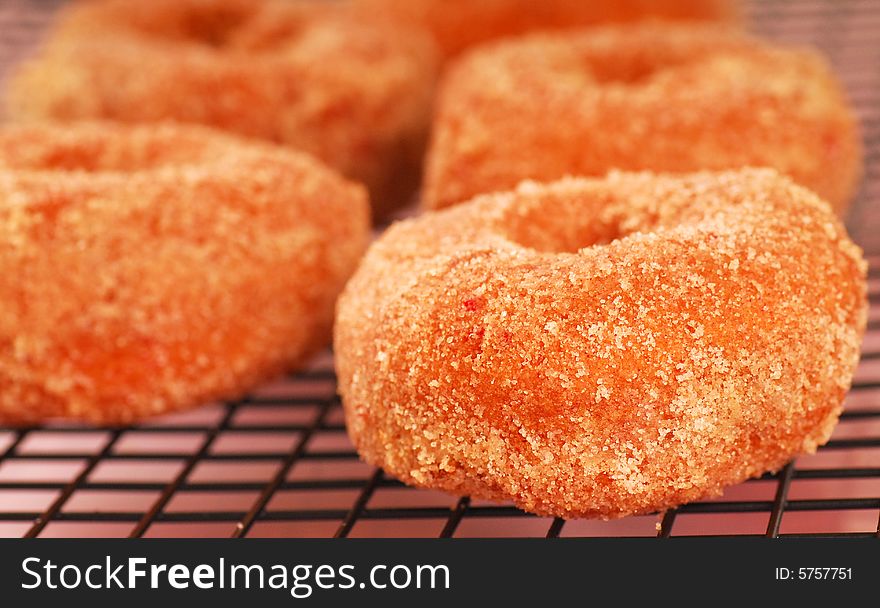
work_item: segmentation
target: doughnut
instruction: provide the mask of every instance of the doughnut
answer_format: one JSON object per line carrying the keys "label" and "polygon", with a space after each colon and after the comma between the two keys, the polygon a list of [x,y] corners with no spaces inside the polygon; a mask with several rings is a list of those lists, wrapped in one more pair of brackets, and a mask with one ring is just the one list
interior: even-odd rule
{"label": "doughnut", "polygon": [[551,181],[570,175],[602,177],[611,169],[676,173],[760,166],[773,167],[814,191],[843,215],[859,184],[862,164],[857,120],[826,61],[812,50],[778,47],[718,26],[678,25],[651,23],[525,37],[473,52],[448,71],[442,85],[427,165],[423,201],[429,209],[457,204],[478,194],[513,189],[521,180]]}
{"label": "doughnut", "polygon": [[200,127],[172,125],[129,126],[82,122],[79,126],[42,125],[10,126],[0,130],[0,425],[32,425],[53,417],[103,424],[122,424],[214,400],[235,398],[263,380],[303,363],[312,352],[329,342],[335,300],[367,244],[369,235],[369,209],[365,191],[301,153],[263,143],[250,143]]}
{"label": "doughnut", "polygon": [[852,379],[867,318],[866,263],[827,203],[771,168],[686,174],[612,173],[605,178],[568,178],[548,184],[525,182],[513,191],[483,195],[466,204],[396,224],[372,246],[338,302],[335,336],[339,382],[350,436],[362,457],[408,484],[497,501],[511,501],[524,510],[547,516],[605,518],[650,513],[721,493],[724,487],[780,468],[795,455],[812,452],[830,437]]}
{"label": "doughnut", "polygon": [[422,34],[370,23],[347,8],[318,2],[288,2],[284,0],[152,0],[143,3],[124,0],[100,0],[76,4],[65,10],[44,49],[12,78],[8,114],[16,121],[50,119],[58,121],[89,119],[142,123],[166,120],[196,123],[297,148],[310,153],[348,177],[368,185],[377,217],[408,201],[416,191],[426,139],[435,73],[434,45]]}
{"label": "doughnut", "polygon": [[557,30],[606,23],[630,22],[653,18],[690,21],[739,21],[739,15],[734,0],[479,0],[355,0],[356,4],[369,15],[382,15],[389,21],[429,31],[446,59],[454,57],[468,48],[489,40],[522,34],[532,30]]}

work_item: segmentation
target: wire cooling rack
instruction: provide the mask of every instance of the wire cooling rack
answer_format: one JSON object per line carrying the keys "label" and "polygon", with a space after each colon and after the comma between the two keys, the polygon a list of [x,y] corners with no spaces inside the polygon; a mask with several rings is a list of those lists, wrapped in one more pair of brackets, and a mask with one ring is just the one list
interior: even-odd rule
{"label": "wire cooling rack", "polygon": [[[567,521],[531,516],[509,506],[410,489],[360,462],[346,437],[330,353],[320,356],[306,372],[268,384],[239,402],[212,405],[131,428],[94,429],[56,424],[32,429],[0,429],[0,536],[267,537],[386,536],[676,536],[681,535],[880,536],[880,273],[870,273],[871,315],[863,358],[841,422],[831,442],[815,455],[802,457],[779,472],[730,488],[722,498],[687,505],[661,515],[629,518],[613,522]],[[878,266],[880,262],[880,54],[880,4],[877,0],[767,0],[746,6],[755,30],[777,40],[817,44],[828,54],[848,88],[863,120],[867,160],[865,185],[850,218],[851,230]],[[0,77],[31,51],[59,0],[3,0],[0,4]]]}

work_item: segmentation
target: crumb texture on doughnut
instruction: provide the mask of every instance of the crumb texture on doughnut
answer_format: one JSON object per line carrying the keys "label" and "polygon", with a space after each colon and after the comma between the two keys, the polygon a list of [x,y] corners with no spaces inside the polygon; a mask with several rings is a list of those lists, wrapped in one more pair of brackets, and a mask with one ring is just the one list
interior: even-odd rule
{"label": "crumb texture on doughnut", "polygon": [[335,339],[339,384],[350,434],[362,457],[409,484],[495,500],[511,500],[522,508],[545,516],[610,518],[652,512],[720,493],[724,487],[780,468],[795,455],[813,451],[830,437],[856,367],[867,315],[865,261],[826,202],[771,169],[677,176],[613,173],[605,179],[570,178],[547,186],[526,182],[515,191],[483,196],[467,204],[397,224],[373,245],[338,303]]}
{"label": "crumb texture on doughnut", "polygon": [[338,3],[276,0],[93,0],[64,8],[43,50],[20,70],[10,83],[9,114],[15,119],[101,119],[140,123],[168,120],[196,123],[292,146],[310,153],[347,176],[367,184],[379,214],[409,199],[416,188],[427,130],[436,69],[435,48],[423,33],[376,24]]}
{"label": "crumb texture on doughnut", "polygon": [[811,189],[843,214],[855,192],[862,168],[860,139],[855,115],[825,59],[812,50],[775,46],[720,26],[649,23],[525,37],[473,51],[448,71],[441,88],[427,167],[424,202],[431,209],[463,202],[478,194],[509,189],[524,179],[549,181],[571,175],[604,176],[610,169],[682,173],[759,166],[773,167]]}
{"label": "crumb texture on doughnut", "polygon": [[365,248],[369,234],[369,213],[365,192],[305,155],[273,146],[249,143],[201,128],[172,126],[128,127],[86,123],[78,126],[8,127],[0,131],[0,424],[33,424],[55,416],[107,424],[124,423],[217,399],[235,397],[256,383],[295,366],[329,341],[335,299]]}
{"label": "crumb texture on doughnut", "polygon": [[450,58],[473,46],[489,40],[522,34],[534,30],[554,30],[608,23],[622,23],[654,18],[689,21],[739,21],[739,13],[733,0],[452,0],[354,0],[366,14],[383,16],[392,22],[421,28],[431,33],[444,57]]}

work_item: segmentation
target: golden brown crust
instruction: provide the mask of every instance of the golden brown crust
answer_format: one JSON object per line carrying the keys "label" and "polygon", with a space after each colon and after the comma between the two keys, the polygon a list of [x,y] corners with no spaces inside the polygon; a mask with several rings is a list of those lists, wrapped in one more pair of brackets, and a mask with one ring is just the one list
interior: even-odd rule
{"label": "golden brown crust", "polygon": [[383,16],[393,22],[421,28],[430,32],[444,56],[448,59],[475,45],[489,40],[522,34],[534,30],[566,29],[606,23],[633,22],[648,18],[686,20],[739,21],[739,14],[734,0],[478,0],[354,0],[366,14]]}
{"label": "golden brown crust", "polygon": [[11,82],[9,113],[15,119],[104,119],[138,123],[171,120],[197,123],[302,149],[348,176],[368,184],[378,216],[409,200],[416,188],[428,124],[435,72],[434,48],[422,35],[373,24],[343,7],[321,2],[288,2],[284,0],[153,0],[133,3],[128,0],[98,0],[79,3],[64,11],[45,48]]}
{"label": "golden brown crust", "polygon": [[75,127],[45,126],[6,128],[0,135],[0,424],[27,424],[58,416],[102,423],[122,423],[216,399],[236,396],[261,380],[295,366],[329,339],[334,302],[370,237],[366,193],[304,155],[272,146],[253,144],[195,127],[162,126],[136,127],[83,124]]}
{"label": "golden brown crust", "polygon": [[708,26],[675,26],[654,23],[627,27],[610,27],[565,34],[537,35],[475,51],[449,70],[441,89],[427,169],[424,202],[430,208],[446,207],[481,193],[510,189],[523,179],[547,181],[570,175],[601,176],[611,169],[674,172],[734,169],[747,166],[771,166],[813,190],[843,214],[854,193],[863,168],[857,122],[840,86],[823,58],[811,50],[776,47],[730,30]]}
{"label": "golden brown crust", "polygon": [[867,315],[865,261],[825,202],[770,169],[681,176],[612,173],[606,180],[569,179],[548,185],[525,183],[513,192],[483,196],[468,204],[394,225],[370,250],[338,303],[335,342],[340,386],[350,435],[363,458],[410,484],[496,500],[512,500],[524,510],[561,517],[612,517],[651,512],[720,493],[724,487],[779,468],[796,454],[813,451],[830,436],[856,367]]}

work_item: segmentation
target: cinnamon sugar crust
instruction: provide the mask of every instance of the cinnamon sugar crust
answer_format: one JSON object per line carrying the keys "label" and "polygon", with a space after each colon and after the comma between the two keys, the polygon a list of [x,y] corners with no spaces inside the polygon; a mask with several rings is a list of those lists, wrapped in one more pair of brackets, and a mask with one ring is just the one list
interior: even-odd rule
{"label": "cinnamon sugar crust", "polygon": [[866,263],[827,203],[773,170],[747,170],[679,176],[613,173],[605,179],[567,179],[548,185],[525,182],[512,192],[484,195],[465,205],[395,224],[371,249],[338,303],[335,342],[338,373],[349,433],[363,458],[409,484],[495,500],[511,500],[527,511],[553,516],[610,518],[653,512],[721,493],[724,487],[778,469],[796,455],[812,452],[830,437],[851,382],[866,321]]}
{"label": "cinnamon sugar crust", "polygon": [[9,86],[9,115],[16,120],[111,120],[132,123],[150,123],[170,120],[204,125],[289,146],[307,152],[352,179],[367,184],[377,217],[409,201],[418,187],[436,75],[436,57],[431,41],[420,33],[376,23],[339,3],[277,0],[96,0],[75,3],[63,10],[43,49],[20,69]]}
{"label": "cinnamon sugar crust", "polygon": [[353,0],[365,15],[382,17],[403,27],[416,27],[429,32],[447,60],[455,57],[471,47],[490,40],[518,35],[534,30],[561,30],[606,23],[620,23],[635,22],[650,18],[667,20],[737,22],[741,18],[735,2],[731,0],[456,0]]}
{"label": "cinnamon sugar crust", "polygon": [[825,59],[812,49],[777,46],[724,27],[651,23],[639,25],[614,26],[564,33],[543,34],[502,42],[473,51],[451,67],[442,81],[426,172],[423,201],[429,209],[457,204],[479,194],[510,189],[523,180],[550,181],[568,176],[604,176],[610,169],[682,173],[759,166],[773,167],[814,191],[843,215],[854,195],[862,174],[862,152],[856,116]]}
{"label": "cinnamon sugar crust", "polygon": [[263,380],[294,367],[329,341],[335,299],[365,248],[369,237],[369,210],[365,192],[307,156],[273,146],[249,143],[201,128],[166,125],[140,127],[83,124],[72,126],[8,127],[0,133],[0,424],[33,424],[55,416],[107,424],[121,424],[218,399],[237,397]]}

